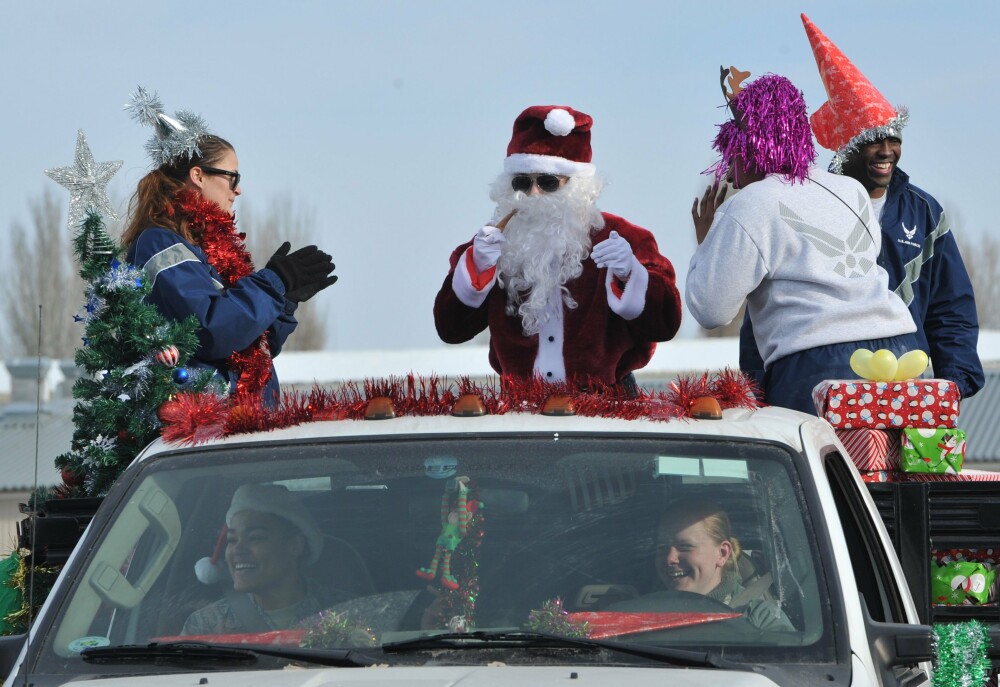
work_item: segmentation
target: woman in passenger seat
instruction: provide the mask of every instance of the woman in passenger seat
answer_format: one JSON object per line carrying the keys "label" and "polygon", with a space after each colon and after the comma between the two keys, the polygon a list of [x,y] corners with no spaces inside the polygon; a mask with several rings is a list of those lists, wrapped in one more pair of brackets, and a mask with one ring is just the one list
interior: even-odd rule
{"label": "woman in passenger seat", "polygon": [[303,567],[318,561],[323,544],[323,537],[312,516],[299,500],[283,486],[272,484],[248,484],[240,487],[233,496],[226,518],[225,563],[233,582],[232,590],[221,599],[191,614],[185,623],[181,635],[196,635],[262,632],[294,627],[303,619],[347,598],[330,598],[316,590],[302,572]]}
{"label": "woman in passenger seat", "polygon": [[702,594],[721,602],[743,613],[751,624],[762,630],[793,631],[794,627],[776,603],[762,597],[764,590],[757,591],[743,587],[737,563],[742,551],[739,542],[732,534],[729,517],[719,504],[701,499],[688,498],[673,502],[662,515],[658,529],[656,567],[659,577],[668,589]]}

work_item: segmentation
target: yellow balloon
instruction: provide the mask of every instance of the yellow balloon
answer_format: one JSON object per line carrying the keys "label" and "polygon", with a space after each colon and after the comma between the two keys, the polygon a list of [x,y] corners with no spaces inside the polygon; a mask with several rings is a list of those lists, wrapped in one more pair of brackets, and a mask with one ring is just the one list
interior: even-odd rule
{"label": "yellow balloon", "polygon": [[881,349],[873,353],[869,362],[870,378],[876,381],[893,381],[897,372],[898,363],[894,353],[886,349]]}
{"label": "yellow balloon", "polygon": [[918,349],[906,353],[899,358],[896,373],[894,379],[898,381],[902,381],[916,378],[920,376],[928,366],[928,357],[926,353]]}
{"label": "yellow balloon", "polygon": [[858,376],[864,379],[870,379],[869,372],[870,374],[869,364],[873,354],[871,350],[863,348],[859,348],[851,355],[850,362],[850,367]]}

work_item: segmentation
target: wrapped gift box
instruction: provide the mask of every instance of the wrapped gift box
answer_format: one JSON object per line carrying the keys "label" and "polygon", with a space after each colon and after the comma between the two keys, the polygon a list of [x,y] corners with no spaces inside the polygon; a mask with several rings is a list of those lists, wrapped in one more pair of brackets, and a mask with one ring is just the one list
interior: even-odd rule
{"label": "wrapped gift box", "polygon": [[905,428],[903,432],[900,459],[900,470],[910,473],[939,473],[956,474],[961,472],[965,453],[966,435],[964,431],[957,429],[939,429]]}
{"label": "wrapped gift box", "polygon": [[961,473],[955,474],[929,473],[897,473],[898,481],[916,482],[923,481],[1000,481],[1000,472],[994,472],[970,469],[963,469]]}
{"label": "wrapped gift box", "polygon": [[826,380],[817,384],[812,393],[818,415],[828,421],[833,427],[841,429],[901,429],[905,427],[932,428],[953,428],[957,421],[960,409],[960,395],[956,385],[951,381],[939,379],[916,380],[896,382],[880,382],[861,380]]}
{"label": "wrapped gift box", "polygon": [[881,483],[898,481],[896,473],[888,470],[882,470],[878,471],[859,471],[862,481],[870,483]]}
{"label": "wrapped gift box", "polygon": [[898,470],[899,465],[901,432],[897,430],[865,429],[836,429],[835,431],[858,470],[862,472]]}
{"label": "wrapped gift box", "polygon": [[968,604],[982,604],[990,601],[990,595],[997,573],[987,563],[954,559],[940,565],[936,560],[932,560],[931,598],[933,603],[943,605]]}

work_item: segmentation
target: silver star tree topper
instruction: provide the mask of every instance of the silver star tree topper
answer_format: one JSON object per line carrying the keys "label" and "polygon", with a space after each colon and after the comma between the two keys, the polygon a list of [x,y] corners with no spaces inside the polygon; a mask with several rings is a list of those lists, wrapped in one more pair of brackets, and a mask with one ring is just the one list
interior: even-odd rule
{"label": "silver star tree topper", "polygon": [[68,225],[73,230],[77,230],[91,209],[114,220],[117,216],[107,195],[106,188],[110,180],[122,165],[123,161],[116,161],[96,163],[87,142],[83,130],[79,130],[76,144],[75,161],[73,166],[45,170],[45,174],[70,191],[71,197],[69,210]]}

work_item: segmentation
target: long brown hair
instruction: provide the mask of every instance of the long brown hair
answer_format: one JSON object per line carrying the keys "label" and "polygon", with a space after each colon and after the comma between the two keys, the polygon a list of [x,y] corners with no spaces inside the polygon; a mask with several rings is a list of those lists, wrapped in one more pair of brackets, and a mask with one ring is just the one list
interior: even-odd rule
{"label": "long brown hair", "polygon": [[129,221],[120,241],[125,248],[129,248],[148,227],[160,227],[172,230],[189,242],[197,244],[197,240],[190,231],[187,219],[175,212],[172,199],[176,192],[184,187],[190,170],[203,165],[214,166],[229,152],[234,152],[233,146],[226,140],[214,135],[204,135],[198,141],[200,153],[157,168],[149,173],[140,180],[129,204]]}

